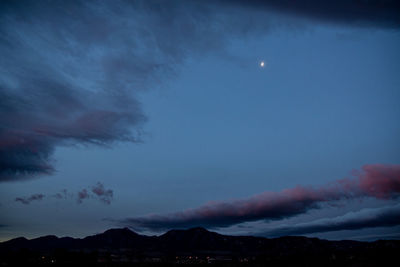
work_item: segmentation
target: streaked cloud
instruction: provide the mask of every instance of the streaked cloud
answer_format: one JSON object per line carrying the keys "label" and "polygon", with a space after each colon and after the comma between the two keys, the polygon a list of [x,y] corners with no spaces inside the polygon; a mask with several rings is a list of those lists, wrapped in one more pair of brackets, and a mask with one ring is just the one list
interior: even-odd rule
{"label": "streaked cloud", "polygon": [[326,218],[304,223],[302,223],[291,225],[286,225],[274,228],[258,234],[269,237],[292,235],[300,235],[333,231],[346,230],[354,230],[367,228],[384,227],[396,226],[400,225],[400,204],[397,205],[380,208],[369,208],[358,211],[346,213],[345,215],[339,216],[332,218]]}
{"label": "streaked cloud", "polygon": [[349,199],[357,199],[366,197],[380,199],[396,199],[400,194],[400,165],[391,165],[375,164],[363,166],[362,171],[353,172],[354,178],[341,179],[319,188],[299,186],[278,192],[265,192],[246,199],[242,199],[224,202],[210,202],[200,207],[169,214],[153,214],[145,216],[124,219],[118,222],[139,229],[162,230],[176,228],[185,228],[199,226],[212,228],[219,227],[225,227],[245,222],[261,220],[278,220],[291,217],[305,213],[310,210],[321,208],[321,204],[334,205],[338,200]]}

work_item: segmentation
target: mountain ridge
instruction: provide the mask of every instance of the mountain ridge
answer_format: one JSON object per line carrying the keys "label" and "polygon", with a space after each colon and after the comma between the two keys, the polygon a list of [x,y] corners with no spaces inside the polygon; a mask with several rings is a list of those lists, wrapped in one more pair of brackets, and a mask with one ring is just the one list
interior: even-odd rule
{"label": "mountain ridge", "polygon": [[400,249],[400,240],[383,240],[371,242],[365,242],[349,240],[334,241],[298,236],[287,236],[276,238],[269,238],[253,236],[233,236],[221,234],[198,227],[184,230],[171,230],[159,236],[149,236],[139,234],[128,228],[113,228],[101,233],[82,238],[60,237],[49,235],[31,239],[20,237],[0,243],[0,259],[4,258],[6,266],[9,262],[21,264],[21,259],[29,259],[34,262],[43,257],[49,257],[60,262],[81,262],[82,260],[95,262],[102,261],[146,262],[150,259],[172,264],[181,263],[210,263],[210,259],[225,261],[235,261],[239,264],[243,261],[251,261],[262,265],[271,263],[281,265],[303,262],[307,267],[310,260],[318,265],[326,263],[343,265],[356,263],[365,266],[381,265],[382,258],[388,261],[395,259]]}
{"label": "mountain ridge", "polygon": [[69,248],[67,244],[78,243],[82,244],[77,247],[86,248],[129,248],[135,245],[146,243],[150,241],[165,243],[177,242],[178,243],[184,243],[193,242],[198,244],[204,242],[220,243],[235,242],[243,243],[245,241],[255,241],[263,243],[268,242],[293,243],[294,240],[305,243],[310,243],[317,242],[337,244],[341,243],[362,244],[371,244],[379,242],[391,242],[400,243],[400,240],[380,240],[368,242],[363,241],[347,240],[332,241],[323,239],[300,236],[284,236],[275,238],[271,238],[255,236],[239,236],[225,235],[214,232],[201,227],[197,227],[186,229],[173,229],[168,231],[163,234],[155,236],[142,235],[126,227],[124,228],[112,228],[107,230],[102,233],[91,235],[81,238],[75,238],[67,236],[59,237],[55,235],[47,235],[29,239],[22,237],[14,238],[6,241],[0,242],[0,250],[9,249],[19,249],[24,247],[32,249],[37,248],[64,247]]}

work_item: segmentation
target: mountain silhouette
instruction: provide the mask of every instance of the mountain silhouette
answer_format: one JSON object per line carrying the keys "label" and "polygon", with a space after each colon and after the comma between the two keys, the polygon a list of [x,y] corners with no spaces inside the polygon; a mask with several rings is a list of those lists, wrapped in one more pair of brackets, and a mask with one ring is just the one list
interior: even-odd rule
{"label": "mountain silhouette", "polygon": [[321,264],[339,264],[343,266],[351,266],[355,265],[368,266],[381,265],[385,262],[395,259],[400,248],[400,240],[377,241],[373,242],[345,241],[330,241],[313,238],[290,236],[270,239],[262,237],[246,236],[234,236],[224,235],[209,231],[200,227],[183,230],[171,230],[160,236],[151,236],[141,235],[127,228],[107,230],[103,233],[90,236],[81,239],[68,237],[59,238],[53,235],[45,236],[29,240],[21,237],[0,243],[0,257],[3,265],[21,264],[25,259],[29,259],[31,264],[45,255],[58,262],[80,262],[84,261],[101,262],[145,262],[157,260],[166,263],[183,263],[188,264],[197,263],[235,262],[239,264],[250,261],[261,264],[277,264],[283,266],[293,263],[300,266],[311,266]]}

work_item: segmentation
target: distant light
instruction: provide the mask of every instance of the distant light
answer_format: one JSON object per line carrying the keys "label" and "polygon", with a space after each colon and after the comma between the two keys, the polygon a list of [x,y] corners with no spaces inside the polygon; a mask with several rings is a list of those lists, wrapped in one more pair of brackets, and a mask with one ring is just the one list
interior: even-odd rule
{"label": "distant light", "polygon": [[260,67],[263,68],[265,66],[265,62],[263,61],[260,62]]}

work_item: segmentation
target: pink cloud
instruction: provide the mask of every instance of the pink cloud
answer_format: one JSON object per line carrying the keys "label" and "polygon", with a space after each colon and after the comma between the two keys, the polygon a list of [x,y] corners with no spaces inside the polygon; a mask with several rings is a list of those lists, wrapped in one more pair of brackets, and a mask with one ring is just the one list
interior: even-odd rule
{"label": "pink cloud", "polygon": [[393,199],[398,197],[400,193],[400,165],[392,165],[374,164],[372,165],[363,165],[361,172],[354,172],[352,178],[341,179],[322,187],[317,188],[300,186],[283,190],[280,192],[266,192],[244,199],[222,202],[210,202],[200,207],[170,214],[160,215],[154,214],[141,217],[129,218],[121,221],[122,223],[130,225],[137,228],[156,229],[183,228],[196,226],[211,227],[223,227],[245,222],[249,221],[264,220],[277,220],[305,213],[311,209],[319,209],[323,203],[333,204],[337,201],[343,199],[349,199],[369,197],[380,199]]}
{"label": "pink cloud", "polygon": [[89,198],[89,195],[87,190],[86,189],[82,189],[82,190],[78,192],[78,200],[77,198],[78,203],[82,203],[83,200]]}
{"label": "pink cloud", "polygon": [[359,176],[359,188],[366,194],[373,197],[380,198],[390,198],[395,197],[399,194],[400,190],[400,165],[391,165],[375,164],[373,165],[367,165],[363,166],[363,172]]}
{"label": "pink cloud", "polygon": [[101,201],[106,204],[111,204],[111,200],[113,199],[113,190],[109,189],[105,189],[104,185],[102,183],[98,182],[95,186],[92,187],[92,191],[100,200]]}

